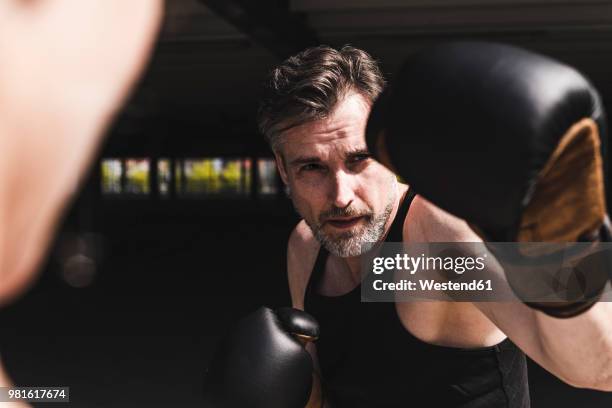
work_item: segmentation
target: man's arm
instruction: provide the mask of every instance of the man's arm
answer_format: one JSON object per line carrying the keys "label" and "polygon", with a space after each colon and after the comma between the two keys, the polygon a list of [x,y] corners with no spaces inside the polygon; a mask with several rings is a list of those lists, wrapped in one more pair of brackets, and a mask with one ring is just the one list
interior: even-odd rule
{"label": "man's arm", "polygon": [[612,325],[610,319],[612,312],[612,305],[606,301],[598,303],[585,313],[569,319],[559,319],[530,308],[519,302],[503,303],[482,302],[475,304],[486,316],[512,339],[526,354],[543,367],[568,384],[582,388],[589,388],[605,391],[612,391]]}
{"label": "man's arm", "polygon": [[[475,302],[474,305],[532,359],[544,368],[565,382],[576,387],[589,388],[605,391],[612,391],[612,308],[612,304],[605,302],[598,303],[587,312],[570,319],[558,319],[528,307],[517,298],[516,302]],[[448,213],[419,197],[420,201],[415,208],[414,214],[422,234],[431,242],[482,242],[481,238],[470,228],[466,222]],[[496,280],[496,286],[508,284],[501,268],[492,278]],[[411,232],[405,227],[406,234]]]}
{"label": "man's arm", "polygon": [[[302,220],[295,228],[290,236],[288,244],[287,257],[288,283],[292,301],[292,307],[297,309],[304,310],[304,300],[305,292],[319,249],[319,244],[304,221]],[[323,407],[323,400],[320,373],[321,372],[316,350],[316,345],[310,342],[306,347],[312,358],[314,365],[313,386],[311,396],[306,408],[319,408]]]}

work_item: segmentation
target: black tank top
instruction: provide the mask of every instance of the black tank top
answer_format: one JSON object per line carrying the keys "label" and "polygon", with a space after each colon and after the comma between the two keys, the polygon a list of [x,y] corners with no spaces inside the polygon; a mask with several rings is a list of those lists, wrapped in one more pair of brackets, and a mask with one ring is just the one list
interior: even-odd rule
{"label": "black tank top", "polygon": [[[496,346],[473,349],[465,349],[432,345],[418,339],[405,329],[398,317],[394,303],[361,303],[360,286],[341,296],[324,296],[317,293],[329,253],[322,247],[318,255],[305,296],[305,310],[316,316],[321,328],[321,337],[316,343],[326,401],[334,408],[412,408],[418,407],[505,408],[525,408],[530,406],[525,355],[508,338]],[[402,242],[402,227],[414,195],[410,190],[399,208],[386,240],[390,242]]]}

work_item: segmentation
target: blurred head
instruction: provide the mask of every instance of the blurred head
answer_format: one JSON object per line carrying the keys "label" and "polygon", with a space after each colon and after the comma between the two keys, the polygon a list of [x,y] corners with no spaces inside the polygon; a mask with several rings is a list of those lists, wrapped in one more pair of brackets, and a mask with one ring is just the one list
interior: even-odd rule
{"label": "blurred head", "polygon": [[366,52],[346,46],[339,50],[323,46],[309,49],[285,61],[272,71],[266,89],[266,93],[259,112],[259,125],[274,151],[279,171],[296,209],[308,224],[317,238],[331,253],[342,257],[357,256],[371,248],[372,244],[381,238],[397,197],[397,184],[395,176],[371,157],[366,147],[365,130],[371,105],[384,87],[384,79],[376,62]]}
{"label": "blurred head", "polygon": [[65,209],[79,186],[79,181],[86,171],[109,124],[138,78],[148,58],[160,21],[163,5],[160,0],[109,0],[94,2],[68,0],[58,1],[41,1],[34,2],[12,1],[3,2],[0,12],[0,59],[3,63],[0,72],[0,226],[0,305],[13,299],[31,284]]}

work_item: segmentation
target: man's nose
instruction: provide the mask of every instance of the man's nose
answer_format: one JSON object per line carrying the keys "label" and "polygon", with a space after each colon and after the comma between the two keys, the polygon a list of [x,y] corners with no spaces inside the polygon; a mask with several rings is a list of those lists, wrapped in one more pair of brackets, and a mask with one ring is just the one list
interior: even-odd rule
{"label": "man's nose", "polygon": [[334,206],[340,208],[345,208],[349,206],[354,199],[355,195],[355,182],[354,177],[341,171],[339,171],[334,174],[333,185],[333,189],[332,193]]}

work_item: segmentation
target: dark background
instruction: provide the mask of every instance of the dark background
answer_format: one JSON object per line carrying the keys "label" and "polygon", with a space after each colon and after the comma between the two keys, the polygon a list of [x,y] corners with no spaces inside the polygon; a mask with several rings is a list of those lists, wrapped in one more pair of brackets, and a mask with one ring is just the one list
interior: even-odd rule
{"label": "dark background", "polygon": [[[176,160],[187,157],[266,157],[271,156],[254,122],[259,85],[271,66],[290,54],[309,45],[322,43],[338,46],[348,43],[364,49],[379,59],[389,78],[405,56],[427,45],[451,39],[481,39],[512,43],[545,53],[576,66],[590,77],[608,103],[612,98],[612,3],[604,1],[525,0],[519,3],[503,0],[366,0],[218,1],[169,0],[163,30],[149,68],[127,105],[109,131],[108,138],[60,228],[39,279],[25,296],[0,312],[0,352],[17,385],[71,386],[72,407],[202,406],[201,389],[204,368],[219,334],[238,318],[262,304],[273,306],[289,304],[285,272],[285,251],[287,236],[298,219],[282,194],[264,199],[255,193],[235,199],[213,197],[187,198],[174,195],[164,200],[154,192],[146,197],[108,197],[101,195],[99,162],[102,158],[165,157]],[[609,407],[612,395],[567,387],[535,365],[529,366],[533,407]],[[87,256],[91,281],[75,285],[74,270],[66,271],[65,257],[77,254]]]}

